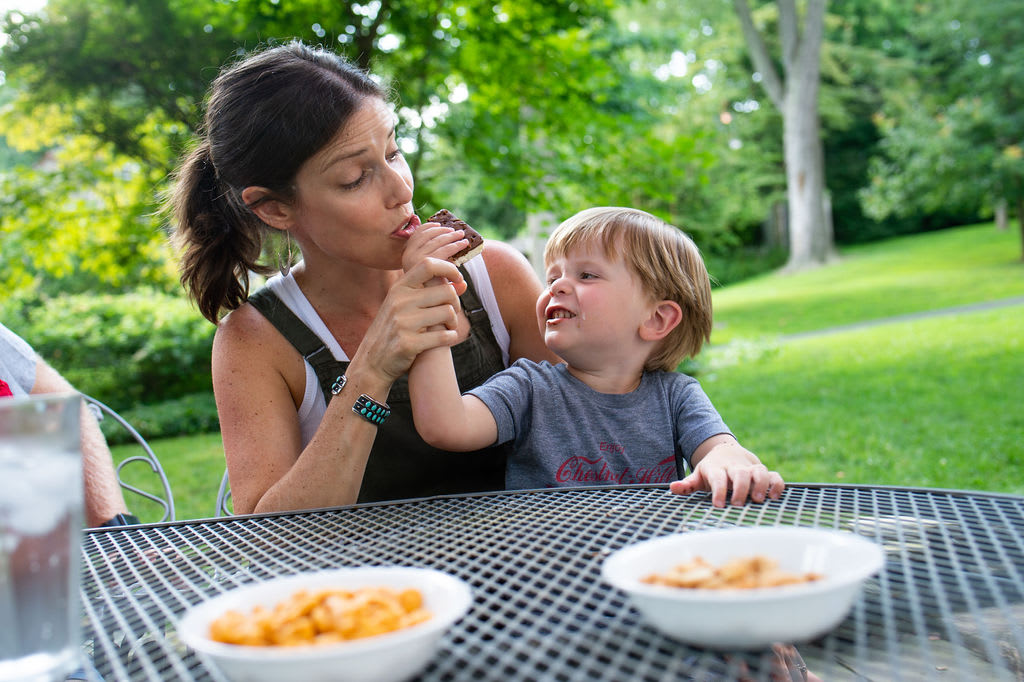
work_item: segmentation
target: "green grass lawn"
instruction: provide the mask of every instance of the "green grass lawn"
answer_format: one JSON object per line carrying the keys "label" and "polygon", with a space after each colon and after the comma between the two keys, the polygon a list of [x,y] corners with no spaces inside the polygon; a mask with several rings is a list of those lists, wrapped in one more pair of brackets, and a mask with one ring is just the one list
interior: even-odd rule
{"label": "green grass lawn", "polygon": [[921,320],[785,342],[756,344],[709,353],[701,380],[706,391],[740,440],[789,481],[884,484],[976,489],[1024,494],[1024,412],[1019,405],[1024,394],[1024,306]]}
{"label": "green grass lawn", "polygon": [[[909,321],[786,340],[786,335],[911,313],[1024,295],[1024,273],[1018,230],[998,231],[990,224],[898,238],[843,250],[836,264],[799,274],[771,274],[714,291],[716,325],[711,345],[698,361],[703,386],[737,436],[789,481],[863,483],[977,489],[1024,494],[1024,322],[1024,306]],[[216,434],[151,442],[172,483],[179,519],[212,517],[224,463],[220,437]],[[131,495],[128,502],[144,520],[153,520],[155,512],[141,507]],[[113,449],[118,461],[132,452],[127,446]]]}
{"label": "green grass lawn", "polygon": [[791,481],[865,483],[980,489],[1024,494],[1024,354],[1024,305],[910,321],[787,340],[785,335],[914,313],[1024,295],[1024,272],[1018,230],[999,231],[989,224],[899,238],[844,250],[837,264],[796,275],[771,274],[714,292],[716,327],[710,348],[699,358],[700,378],[709,395],[739,438]]}
{"label": "green grass lawn", "polygon": [[[150,445],[163,467],[172,487],[177,519],[205,518],[215,516],[217,494],[225,465],[222,442],[219,433],[152,440]],[[147,492],[156,493],[155,476],[144,463],[133,463],[125,467],[124,475],[131,484]],[[155,503],[126,491],[125,498],[129,507],[142,521],[149,522],[158,520],[162,511]],[[133,444],[111,447],[115,462],[120,462],[127,457],[142,454],[141,448]]]}
{"label": "green grass lawn", "polygon": [[904,314],[1024,295],[1024,269],[1021,262],[1020,232],[1015,227],[1001,232],[989,224],[902,237],[842,250],[838,261],[830,266],[790,276],[774,274],[759,277],[714,291],[715,321],[712,343],[721,344],[737,338],[753,339],[795,333]]}

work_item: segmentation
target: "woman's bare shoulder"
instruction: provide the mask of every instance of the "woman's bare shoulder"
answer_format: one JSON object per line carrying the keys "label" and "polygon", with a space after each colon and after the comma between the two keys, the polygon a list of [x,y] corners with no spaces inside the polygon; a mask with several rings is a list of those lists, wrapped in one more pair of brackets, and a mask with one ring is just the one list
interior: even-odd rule
{"label": "woman's bare shoulder", "polygon": [[251,304],[247,303],[227,314],[218,323],[215,338],[215,343],[230,344],[246,344],[256,342],[271,342],[275,336],[282,338],[270,321]]}
{"label": "woman's bare shoulder", "polygon": [[527,358],[537,361],[546,360],[557,362],[558,358],[547,349],[540,334],[536,316],[535,304],[542,288],[540,279],[525,256],[509,244],[496,241],[488,241],[483,254],[496,299],[511,340],[509,351],[510,359]]}
{"label": "woman's bare shoulder", "polygon": [[253,306],[247,303],[229,313],[220,320],[214,337],[213,360],[215,373],[218,366],[250,366],[254,372],[260,369],[273,369],[282,374],[293,371],[296,362],[302,363],[298,353],[272,323]]}
{"label": "woman's bare shoulder", "polygon": [[509,281],[514,282],[523,282],[534,284],[539,288],[539,280],[531,265],[524,255],[517,249],[505,242],[494,240],[486,240],[483,255],[491,280],[499,284]]}

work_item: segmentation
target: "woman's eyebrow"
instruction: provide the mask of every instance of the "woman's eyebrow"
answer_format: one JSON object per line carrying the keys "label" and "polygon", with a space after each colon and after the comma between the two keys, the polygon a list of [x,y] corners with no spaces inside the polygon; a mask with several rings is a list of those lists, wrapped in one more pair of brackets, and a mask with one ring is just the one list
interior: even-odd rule
{"label": "woman's eyebrow", "polygon": [[[370,151],[370,147],[366,146],[350,152],[343,152],[337,155],[329,155],[325,160],[320,169],[321,173],[325,171],[331,166],[337,163],[353,158],[361,156]],[[395,137],[397,127],[393,125],[390,130],[387,138],[389,141]]]}
{"label": "woman's eyebrow", "polygon": [[320,168],[320,172],[324,172],[334,165],[349,159],[361,156],[369,151],[369,147],[364,147],[349,153],[344,153],[337,155],[331,155],[326,158]]}

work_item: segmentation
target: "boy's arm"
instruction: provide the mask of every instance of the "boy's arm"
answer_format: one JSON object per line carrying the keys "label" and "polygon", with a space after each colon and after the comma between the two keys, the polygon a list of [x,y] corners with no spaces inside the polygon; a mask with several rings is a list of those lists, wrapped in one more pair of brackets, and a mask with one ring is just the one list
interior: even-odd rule
{"label": "boy's arm", "polygon": [[[414,423],[423,440],[437,448],[452,451],[472,451],[492,445],[497,439],[497,428],[495,420],[483,402],[472,396],[461,396],[449,347],[442,346],[422,352],[410,368],[408,382]],[[448,259],[468,244],[461,230],[428,222],[415,231],[409,241],[403,254],[403,268],[408,270],[427,257]],[[461,280],[455,284],[457,294],[466,289],[466,281]],[[436,280],[432,285],[445,285],[444,280]]]}
{"label": "boy's arm", "polygon": [[454,370],[450,348],[444,346],[421,352],[410,369],[408,380],[414,423],[418,432],[427,443],[440,449],[459,452],[477,450],[494,444],[497,439],[497,425],[490,411],[482,401],[471,395],[461,395]]}
{"label": "boy's arm", "polygon": [[686,494],[703,490],[711,491],[713,506],[724,507],[728,490],[732,488],[731,505],[742,506],[748,498],[761,503],[768,497],[777,499],[785,487],[781,475],[766,468],[755,454],[740,445],[731,435],[721,434],[709,438],[699,445],[691,457],[692,473],[683,479],[670,484],[671,493]]}

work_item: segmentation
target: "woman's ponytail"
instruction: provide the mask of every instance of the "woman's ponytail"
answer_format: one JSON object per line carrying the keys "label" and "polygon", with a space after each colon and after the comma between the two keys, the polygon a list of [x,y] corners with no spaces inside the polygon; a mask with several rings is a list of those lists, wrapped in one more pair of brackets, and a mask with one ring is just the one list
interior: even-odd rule
{"label": "woman's ponytail", "polygon": [[248,295],[248,280],[250,271],[266,275],[269,269],[258,264],[262,248],[263,224],[243,206],[233,190],[219,180],[211,157],[209,144],[204,140],[186,156],[178,170],[172,197],[174,217],[177,226],[176,241],[181,251],[181,282],[205,318],[216,324],[223,309],[235,309],[244,303]]}

